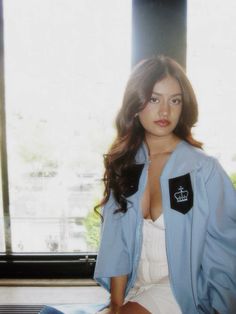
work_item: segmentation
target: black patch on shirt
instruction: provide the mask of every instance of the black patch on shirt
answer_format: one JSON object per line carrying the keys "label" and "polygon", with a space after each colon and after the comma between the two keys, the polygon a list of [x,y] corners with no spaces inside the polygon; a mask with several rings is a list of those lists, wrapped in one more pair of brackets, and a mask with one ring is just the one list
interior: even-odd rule
{"label": "black patch on shirt", "polygon": [[189,173],[182,176],[180,176],[175,178],[169,179],[169,188],[170,198],[171,208],[183,214],[185,214],[192,208],[193,204],[193,193],[190,174]]}
{"label": "black patch on shirt", "polygon": [[132,195],[137,192],[139,184],[140,177],[143,169],[144,168],[144,164],[135,164],[126,169],[124,174],[121,176],[124,176],[125,187],[127,187],[124,193],[122,194],[126,197],[128,197]]}

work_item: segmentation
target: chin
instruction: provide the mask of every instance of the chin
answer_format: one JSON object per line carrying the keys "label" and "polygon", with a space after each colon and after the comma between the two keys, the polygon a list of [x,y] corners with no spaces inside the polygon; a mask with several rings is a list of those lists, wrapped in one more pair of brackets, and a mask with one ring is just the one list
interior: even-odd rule
{"label": "chin", "polygon": [[147,132],[151,135],[157,137],[164,137],[169,136],[173,134],[173,132]]}

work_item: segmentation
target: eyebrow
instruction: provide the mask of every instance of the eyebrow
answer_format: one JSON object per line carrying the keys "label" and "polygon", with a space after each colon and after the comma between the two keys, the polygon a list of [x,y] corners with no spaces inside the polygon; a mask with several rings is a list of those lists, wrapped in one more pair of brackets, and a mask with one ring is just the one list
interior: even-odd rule
{"label": "eyebrow", "polygon": [[[183,96],[182,93],[177,93],[169,96],[173,97],[178,96]],[[159,96],[162,96],[163,94],[155,92],[154,90],[153,92],[151,93]]]}

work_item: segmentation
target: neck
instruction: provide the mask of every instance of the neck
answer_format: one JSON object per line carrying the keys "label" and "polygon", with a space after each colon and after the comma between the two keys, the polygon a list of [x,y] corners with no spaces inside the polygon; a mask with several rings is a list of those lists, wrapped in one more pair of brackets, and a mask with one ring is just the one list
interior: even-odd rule
{"label": "neck", "polygon": [[180,140],[176,135],[172,134],[170,134],[166,136],[160,137],[162,136],[157,136],[150,134],[146,134],[145,137],[145,141],[147,145],[149,153],[150,158],[151,157],[158,154],[166,153],[170,153],[174,150],[176,146],[180,141]]}

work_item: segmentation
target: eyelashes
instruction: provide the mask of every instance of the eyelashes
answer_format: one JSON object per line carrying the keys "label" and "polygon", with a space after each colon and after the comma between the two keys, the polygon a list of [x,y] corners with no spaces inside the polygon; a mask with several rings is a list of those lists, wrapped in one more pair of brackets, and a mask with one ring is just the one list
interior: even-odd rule
{"label": "eyelashes", "polygon": [[183,104],[182,103],[182,99],[176,98],[170,101],[175,105]]}
{"label": "eyelashes", "polygon": [[149,101],[151,103],[158,103],[161,101],[159,99],[155,97],[151,97]]}
{"label": "eyelashes", "polygon": [[[182,99],[178,97],[179,98],[173,98],[169,100],[169,104],[172,105],[178,105],[182,104]],[[153,96],[149,99],[149,103],[154,104],[158,104],[162,101],[161,100],[159,97]]]}

